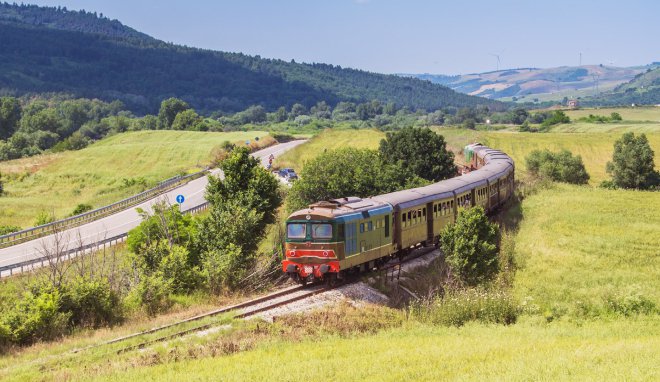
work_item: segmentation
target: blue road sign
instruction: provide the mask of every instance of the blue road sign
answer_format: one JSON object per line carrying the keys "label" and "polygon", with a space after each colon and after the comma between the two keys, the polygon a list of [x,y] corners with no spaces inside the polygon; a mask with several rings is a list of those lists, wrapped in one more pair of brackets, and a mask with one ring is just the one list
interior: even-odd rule
{"label": "blue road sign", "polygon": [[183,203],[185,199],[183,195],[177,195],[176,198],[177,203],[181,204]]}

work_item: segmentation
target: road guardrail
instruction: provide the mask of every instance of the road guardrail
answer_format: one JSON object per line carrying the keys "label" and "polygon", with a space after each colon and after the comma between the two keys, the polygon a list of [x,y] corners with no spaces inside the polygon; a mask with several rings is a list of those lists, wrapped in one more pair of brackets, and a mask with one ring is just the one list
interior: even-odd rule
{"label": "road guardrail", "polygon": [[[98,249],[102,246],[109,245],[111,246],[124,241],[127,237],[129,233],[122,233],[122,234],[96,241],[97,242],[82,245],[76,248],[68,249],[61,254],[59,260],[69,260],[87,252]],[[26,270],[30,270],[36,267],[42,267],[47,264],[49,260],[48,257],[42,257],[4,266],[0,266],[0,278],[13,275],[16,272],[20,270],[20,274]],[[209,205],[208,201],[182,212],[185,214],[191,214],[200,212],[207,209]]]}
{"label": "road guardrail", "polygon": [[82,225],[102,218],[141,203],[165,192],[205,175],[210,171],[208,167],[203,170],[195,173],[183,176],[177,176],[160,182],[157,186],[122,200],[106,206],[74,216],[43,225],[0,236],[0,248],[4,248],[27,241],[32,240],[59,231]]}

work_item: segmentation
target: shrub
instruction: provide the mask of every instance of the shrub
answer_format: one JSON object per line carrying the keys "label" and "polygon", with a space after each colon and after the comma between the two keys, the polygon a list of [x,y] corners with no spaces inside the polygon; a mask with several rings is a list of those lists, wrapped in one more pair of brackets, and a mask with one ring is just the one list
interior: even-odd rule
{"label": "shrub", "polygon": [[455,276],[470,286],[492,279],[497,273],[499,268],[497,241],[499,229],[497,225],[489,222],[482,207],[475,207],[465,210],[461,210],[455,224],[446,227],[441,236],[441,244],[447,262]]}
{"label": "shrub", "polygon": [[42,340],[51,340],[66,334],[71,313],[65,313],[60,311],[62,301],[62,297],[59,291],[52,288],[42,287],[26,293],[23,296],[10,311],[8,311],[2,319],[2,325],[9,329],[12,342],[20,344],[27,344]]}
{"label": "shrub", "polygon": [[22,228],[18,226],[8,225],[3,225],[1,226],[0,227],[0,235],[4,235],[15,232],[21,231]]}
{"label": "shrub", "polygon": [[189,251],[185,247],[174,245],[167,255],[162,258],[159,268],[163,278],[169,282],[172,288],[172,292],[177,293],[185,293],[194,290],[200,281],[201,277],[198,267],[192,264]]}
{"label": "shrub", "polygon": [[38,214],[35,220],[34,226],[39,226],[51,223],[55,220],[55,216],[51,213],[48,212],[44,210],[43,210],[38,213]]}
{"label": "shrub", "polygon": [[79,278],[69,283],[65,286],[62,298],[62,311],[71,313],[71,324],[75,326],[81,326],[95,328],[107,325],[112,325],[121,321],[123,317],[123,311],[119,297],[111,288],[107,281],[97,280],[87,280]]}
{"label": "shrub", "polygon": [[555,153],[545,150],[533,150],[526,158],[526,162],[527,168],[530,173],[556,181],[577,184],[585,184],[589,181],[589,176],[579,155],[574,157],[570,151],[565,150]]}
{"label": "shrub", "polygon": [[165,311],[171,307],[172,303],[170,296],[172,290],[170,282],[166,280],[159,274],[155,274],[151,275],[145,275],[132,292],[135,295],[133,296],[144,309],[148,315],[152,316]]}
{"label": "shrub", "polygon": [[444,297],[438,297],[425,303],[413,304],[410,309],[410,316],[423,322],[449,326],[461,326],[470,321],[477,321],[485,323],[512,324],[516,322],[520,310],[514,299],[504,291],[488,291],[480,289],[467,289],[448,292]]}
{"label": "shrub", "polygon": [[245,264],[248,259],[242,252],[240,247],[230,244],[227,248],[204,252],[203,263],[204,274],[207,288],[211,293],[218,294],[227,289],[231,289],[236,288],[246,273],[246,268]]}
{"label": "shrub", "polygon": [[89,211],[93,209],[92,205],[83,203],[81,203],[76,206],[72,212],[71,215],[72,216],[78,215]]}
{"label": "shrub", "polygon": [[612,293],[605,296],[604,299],[605,307],[606,311],[619,315],[628,316],[643,314],[652,314],[658,312],[658,310],[654,301],[641,294],[638,290],[630,290],[617,293]]}

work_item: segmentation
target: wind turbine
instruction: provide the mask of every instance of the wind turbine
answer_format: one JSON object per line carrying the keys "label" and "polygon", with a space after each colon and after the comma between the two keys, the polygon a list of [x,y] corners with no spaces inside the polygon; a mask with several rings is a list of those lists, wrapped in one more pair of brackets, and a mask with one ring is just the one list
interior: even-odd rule
{"label": "wind turbine", "polygon": [[500,57],[500,55],[498,54],[489,53],[489,55],[496,57],[497,60],[496,71],[499,71],[499,67],[501,62]]}

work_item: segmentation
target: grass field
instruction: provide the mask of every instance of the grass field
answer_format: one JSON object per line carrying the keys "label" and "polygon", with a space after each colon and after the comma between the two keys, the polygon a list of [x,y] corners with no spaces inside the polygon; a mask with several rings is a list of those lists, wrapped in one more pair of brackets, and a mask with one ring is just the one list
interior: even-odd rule
{"label": "grass field", "polygon": [[620,114],[624,122],[630,121],[645,122],[655,122],[660,123],[660,107],[652,106],[645,106],[643,107],[627,107],[605,108],[582,108],[574,110],[566,110],[565,113],[573,120],[584,117],[588,117],[590,114],[604,116],[610,116],[611,112],[616,112]]}
{"label": "grass field", "polygon": [[[551,150],[568,149],[574,154],[581,155],[587,170],[591,177],[590,184],[595,185],[609,178],[605,170],[606,163],[611,160],[614,141],[620,138],[621,133],[523,133],[504,131],[482,131],[448,128],[433,128],[437,133],[443,135],[452,149],[459,151],[468,143],[479,142],[504,151],[516,161],[518,174],[522,174],[525,170],[524,159],[533,149],[547,149]],[[304,161],[311,159],[326,149],[330,150],[340,147],[370,148],[377,149],[380,141],[385,137],[384,133],[374,130],[327,130],[312,139],[306,144],[300,146],[277,159],[275,164],[280,167],[292,167],[298,171],[302,168]],[[656,166],[660,166],[660,133],[646,134],[652,147],[657,154]]]}
{"label": "grass field", "polygon": [[[171,131],[144,131],[119,134],[97,142],[83,150],[44,155],[0,163],[0,170],[5,181],[6,195],[0,198],[0,225],[11,224],[26,228],[32,226],[39,211],[53,212],[58,219],[71,213],[78,203],[88,203],[95,207],[106,205],[141,191],[179,173],[197,171],[210,163],[213,148],[225,141],[243,141],[265,136],[265,132],[242,132],[220,133]],[[126,186],[123,179],[136,182],[131,186]]]}
{"label": "grass field", "polygon": [[304,162],[313,158],[325,150],[330,150],[344,147],[361,148],[377,148],[380,140],[384,138],[385,134],[377,130],[333,129],[327,129],[314,137],[308,142],[291,150],[275,160],[274,165],[280,168],[290,167],[297,171],[301,170]]}
{"label": "grass field", "polygon": [[538,305],[540,314],[565,314],[575,317],[611,314],[612,304],[643,304],[647,299],[660,308],[660,192],[613,190],[557,184],[526,199],[523,203],[523,219],[516,241],[517,256],[523,267],[517,275],[514,289],[521,300],[531,298],[529,303]]}
{"label": "grass field", "polygon": [[490,380],[515,381],[541,380],[546,381],[568,380],[581,381],[622,380],[653,380],[660,376],[656,366],[660,337],[647,334],[657,332],[660,327],[657,320],[640,319],[628,322],[590,323],[577,327],[571,324],[561,323],[540,326],[534,323],[521,323],[510,327],[500,326],[468,325],[459,329],[415,325],[386,331],[371,336],[351,338],[330,337],[320,341],[313,339],[293,345],[282,339],[255,350],[231,356],[212,358],[126,370],[112,375],[81,378],[85,380],[129,381],[186,380],[213,381],[298,381],[305,377],[344,381],[482,381]]}

